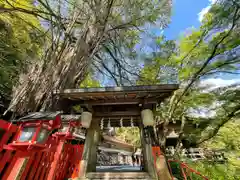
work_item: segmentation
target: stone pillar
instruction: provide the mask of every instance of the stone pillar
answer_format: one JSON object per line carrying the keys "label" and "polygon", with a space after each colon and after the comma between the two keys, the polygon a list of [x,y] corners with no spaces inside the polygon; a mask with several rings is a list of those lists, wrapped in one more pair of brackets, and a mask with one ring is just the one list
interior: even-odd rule
{"label": "stone pillar", "polygon": [[[144,127],[144,124],[142,124],[140,128],[140,134],[142,146],[143,159],[144,163],[144,171],[148,172],[149,174],[152,178],[156,178],[157,176],[157,174],[154,163],[154,159],[152,153],[152,142],[148,128],[148,127]],[[150,110],[147,110],[147,112],[148,114],[141,113],[141,115],[143,123],[145,123],[145,126],[148,125],[148,126],[151,125],[154,120],[152,118]],[[148,119],[145,118],[150,118],[148,123],[146,123]],[[145,110],[141,111],[144,112]],[[150,114],[150,116],[147,115]]]}

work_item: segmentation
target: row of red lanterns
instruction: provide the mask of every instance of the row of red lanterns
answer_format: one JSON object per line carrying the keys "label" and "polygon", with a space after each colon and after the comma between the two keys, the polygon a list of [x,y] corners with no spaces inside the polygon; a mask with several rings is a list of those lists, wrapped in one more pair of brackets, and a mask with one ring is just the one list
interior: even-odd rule
{"label": "row of red lanterns", "polygon": [[[54,132],[59,129],[63,128],[63,122],[62,124],[61,114],[56,112],[52,113],[53,112],[35,112],[37,113],[32,113],[19,119],[15,122],[18,126],[18,130],[16,134],[11,143],[5,146],[5,149],[25,151],[39,151],[49,149],[51,146],[51,142],[57,139],[71,140],[75,138],[73,135],[74,129],[80,127],[84,124],[85,128],[88,128],[91,122],[91,113],[87,112],[81,115],[81,120],[72,118],[68,120],[67,128],[65,132]],[[84,119],[86,121],[83,121],[83,117]]]}

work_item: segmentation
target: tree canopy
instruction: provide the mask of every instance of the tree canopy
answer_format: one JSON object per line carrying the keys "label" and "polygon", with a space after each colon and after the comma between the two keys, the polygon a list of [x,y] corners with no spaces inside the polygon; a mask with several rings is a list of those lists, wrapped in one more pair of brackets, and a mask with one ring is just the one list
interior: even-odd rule
{"label": "tree canopy", "polygon": [[[89,68],[96,67],[100,72],[103,66],[107,71],[108,67],[104,64],[103,56],[107,53],[112,57],[113,51],[121,50],[124,46],[130,48],[137,40],[142,26],[153,23],[157,24],[161,27],[165,26],[169,19],[169,11],[171,4],[169,0],[155,1],[127,1],[123,0],[117,1],[113,0],[95,1],[65,1],[67,0],[45,1],[39,0],[33,3],[32,6],[27,6],[18,1],[4,0],[5,4],[1,5],[1,11],[3,15],[15,12],[19,12],[34,17],[38,17],[47,31],[49,39],[45,45],[47,49],[43,55],[39,57],[39,61],[32,64],[28,73],[20,75],[20,84],[15,88],[9,109],[19,114],[26,112],[48,109],[51,105],[51,91],[54,89],[60,89],[76,87],[82,82],[88,73]],[[114,63],[119,64],[114,58]],[[40,87],[37,91],[35,87]]]}
{"label": "tree canopy", "polygon": [[[165,121],[166,126],[169,121],[182,120],[185,116],[189,116],[193,110],[201,110],[206,109],[214,111],[215,115],[214,118],[209,118],[208,126],[201,130],[197,129],[193,136],[189,136],[189,140],[195,143],[199,144],[213,137],[224,124],[230,120],[238,117],[239,111],[238,84],[234,84],[229,87],[210,89],[208,84],[202,86],[201,82],[208,78],[221,75],[239,73],[239,56],[238,52],[239,42],[236,36],[239,32],[238,30],[240,14],[238,3],[233,3],[231,7],[228,1],[217,1],[206,15],[199,29],[194,29],[188,34],[180,38],[178,43],[162,39],[165,41],[162,46],[157,39],[156,43],[159,48],[158,52],[153,53],[150,65],[146,65],[141,71],[142,76],[139,80],[139,83],[146,83],[155,84],[163,82],[174,82],[174,77],[180,84],[180,89],[176,91],[172,98],[159,108],[158,114],[161,120]],[[225,7],[232,8],[227,10],[227,15]],[[168,51],[164,51],[167,46]],[[199,133],[199,137],[195,135]],[[167,70],[167,76],[165,75]]]}

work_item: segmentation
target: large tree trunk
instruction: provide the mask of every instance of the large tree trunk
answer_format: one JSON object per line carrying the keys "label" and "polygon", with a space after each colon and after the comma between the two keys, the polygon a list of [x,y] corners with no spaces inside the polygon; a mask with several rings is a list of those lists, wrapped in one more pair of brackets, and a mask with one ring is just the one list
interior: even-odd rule
{"label": "large tree trunk", "polygon": [[46,110],[51,107],[52,94],[53,90],[61,90],[67,88],[73,88],[79,85],[79,84],[84,78],[87,72],[90,62],[91,57],[93,56],[101,41],[102,29],[97,29],[92,26],[88,26],[90,27],[86,27],[82,34],[78,39],[75,47],[72,47],[68,40],[64,42],[60,50],[57,52],[52,51],[48,53],[45,62],[41,61],[38,63],[33,65],[29,73],[24,75],[21,75],[19,85],[15,88],[13,93],[13,97],[8,110],[11,110],[19,115],[29,112],[42,110]]}
{"label": "large tree trunk", "polygon": [[[53,22],[49,22],[53,25],[52,34],[52,38],[55,39],[52,46],[43,59],[37,63],[33,64],[28,74],[21,75],[19,85],[14,88],[12,100],[8,109],[18,115],[22,115],[27,112],[45,110],[49,110],[52,104],[52,92],[55,90],[62,90],[68,88],[74,88],[80,85],[81,81],[83,81],[86,75],[93,56],[94,56],[103,40],[106,33],[106,29],[114,0],[109,0],[105,3],[95,4],[96,8],[91,7],[88,2],[76,2],[72,16],[68,17],[71,20],[67,23],[67,27],[64,27],[62,20],[58,21],[58,30],[54,29],[55,26]],[[80,31],[74,46],[72,43],[72,36],[75,27],[78,25],[78,31]],[[48,7],[46,10],[52,12]],[[45,4],[46,7],[49,4]],[[80,18],[80,24],[78,23]],[[81,19],[85,19],[82,22]]]}

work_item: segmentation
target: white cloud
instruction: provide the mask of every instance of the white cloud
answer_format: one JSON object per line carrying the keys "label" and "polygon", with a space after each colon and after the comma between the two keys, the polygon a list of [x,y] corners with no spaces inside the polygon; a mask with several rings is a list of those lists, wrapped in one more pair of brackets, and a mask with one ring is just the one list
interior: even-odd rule
{"label": "white cloud", "polygon": [[[231,85],[238,83],[240,83],[240,78],[236,79],[231,79],[227,80],[219,78],[211,78],[200,81],[199,87],[206,87],[206,90],[203,91],[208,92],[213,90],[217,88],[230,86]],[[210,118],[215,116],[217,111],[213,110],[222,105],[221,104],[220,102],[214,102],[213,104],[207,107],[200,107],[196,109],[189,109],[189,116],[195,117]]]}
{"label": "white cloud", "polygon": [[240,79],[231,79],[227,80],[219,78],[211,78],[203,80],[200,82],[200,86],[203,87],[208,87],[208,90],[212,90],[217,88],[229,86],[237,83],[240,83]]}
{"label": "white cloud", "polygon": [[218,0],[209,0],[211,4],[215,4]]}
{"label": "white cloud", "polygon": [[198,15],[198,19],[201,23],[203,19],[205,14],[210,10],[211,6],[207,6],[207,7],[202,9],[200,13]]}
{"label": "white cloud", "polygon": [[210,107],[206,108],[208,107],[200,107],[197,109],[189,109],[189,114],[187,114],[191,117],[200,118],[214,118],[212,117],[216,116],[216,111],[212,110],[212,108],[216,105],[212,105],[212,107],[208,108]]}
{"label": "white cloud", "polygon": [[217,0],[209,0],[210,4],[206,7],[201,10],[198,14],[198,19],[201,23],[203,19],[205,14],[208,13],[208,12],[213,4],[217,2]]}

